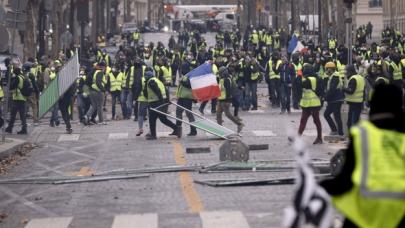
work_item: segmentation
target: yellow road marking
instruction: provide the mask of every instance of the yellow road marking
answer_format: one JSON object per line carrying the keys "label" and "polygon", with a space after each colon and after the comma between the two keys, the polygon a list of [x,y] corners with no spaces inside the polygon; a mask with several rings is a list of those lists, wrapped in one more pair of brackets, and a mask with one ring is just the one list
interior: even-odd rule
{"label": "yellow road marking", "polygon": [[[181,185],[183,193],[184,196],[187,202],[189,211],[191,213],[198,213],[204,210],[202,201],[199,195],[194,186],[192,177],[190,173],[186,172],[180,172],[179,175]],[[173,149],[174,153],[175,161],[177,165],[186,165],[186,161],[184,152],[183,147],[181,143],[177,141],[172,141]]]}
{"label": "yellow road marking", "polygon": [[83,167],[77,172],[73,172],[72,175],[77,176],[91,176],[94,172],[93,170],[88,167]]}

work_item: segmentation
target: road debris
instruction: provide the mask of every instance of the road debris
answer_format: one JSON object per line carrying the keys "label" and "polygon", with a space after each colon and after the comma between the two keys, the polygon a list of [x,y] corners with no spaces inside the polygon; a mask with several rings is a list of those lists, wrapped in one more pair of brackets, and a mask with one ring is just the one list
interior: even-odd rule
{"label": "road debris", "polygon": [[[242,186],[250,186],[271,185],[287,185],[294,184],[296,179],[296,177],[287,177],[283,178],[274,178],[258,179],[260,178],[255,179],[251,178],[252,179],[223,179],[201,180],[194,180],[194,182],[203,185],[205,185],[213,187],[221,187]],[[319,179],[325,179],[331,177],[331,176],[327,174],[328,175],[316,175],[315,177]]]}
{"label": "road debris", "polygon": [[30,143],[24,143],[21,147],[16,150],[14,154],[5,158],[1,159],[0,160],[0,175],[3,174],[7,174],[10,169],[15,166],[19,165],[21,160],[25,158],[29,152],[38,147],[37,145]]}
{"label": "road debris", "polygon": [[189,147],[191,148],[186,148],[186,153],[192,154],[203,153],[210,153],[211,151],[210,147]]}
{"label": "road debris", "polygon": [[255,150],[268,150],[269,148],[269,144],[249,144],[248,146],[250,151]]}

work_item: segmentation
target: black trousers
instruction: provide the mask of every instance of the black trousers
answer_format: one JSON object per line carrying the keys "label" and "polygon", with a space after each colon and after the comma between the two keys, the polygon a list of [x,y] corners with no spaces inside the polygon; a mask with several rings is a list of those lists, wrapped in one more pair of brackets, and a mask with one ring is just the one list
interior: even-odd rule
{"label": "black trousers", "polygon": [[22,125],[22,129],[20,130],[27,130],[26,115],[26,101],[14,100],[13,99],[11,108],[10,121],[8,127],[10,129],[12,129],[14,125],[17,113],[18,112],[20,116],[20,118]]}
{"label": "black trousers", "polygon": [[[211,112],[214,113],[216,112],[217,101],[216,97],[215,99],[212,99],[211,102]],[[208,102],[209,101],[205,101],[203,102],[202,102],[199,109],[202,110],[204,110]]]}
{"label": "black trousers", "polygon": [[270,101],[271,101],[273,107],[276,106],[280,106],[280,79],[270,79],[269,88]]}
{"label": "black trousers", "polygon": [[[191,112],[187,111],[184,110],[178,107],[176,109],[176,118],[181,119],[182,119],[183,112],[185,112],[189,122],[194,122],[195,120],[194,116]],[[177,102],[177,104],[191,111],[192,109],[193,100],[184,98],[179,98]],[[190,126],[190,130],[193,134],[194,133],[196,132],[196,128],[192,126]],[[182,124],[182,122],[178,120],[176,122],[176,126],[180,127]]]}
{"label": "black trousers", "polygon": [[[328,123],[329,127],[330,127],[332,132],[338,132],[338,134],[342,136],[344,133],[343,134],[343,129],[341,115],[341,107],[343,103],[344,102],[328,102],[328,103],[325,110],[324,115],[325,118]],[[331,114],[333,114],[334,118],[334,120],[332,119]]]}
{"label": "black trousers", "polygon": [[66,129],[71,129],[70,116],[69,112],[69,108],[72,98],[72,96],[64,95],[58,102],[59,108],[61,112],[62,116],[62,118],[66,126]]}
{"label": "black trousers", "polygon": [[[158,118],[164,125],[165,125],[173,129],[174,132],[176,129],[176,123],[175,125],[172,121],[168,120],[166,116],[160,113],[154,111],[150,109],[151,108],[155,108],[165,103],[161,102],[151,102],[153,103],[149,103],[149,119],[150,134],[155,137],[156,137],[156,122]],[[165,106],[161,108],[158,111],[167,112],[168,108],[168,106]]]}

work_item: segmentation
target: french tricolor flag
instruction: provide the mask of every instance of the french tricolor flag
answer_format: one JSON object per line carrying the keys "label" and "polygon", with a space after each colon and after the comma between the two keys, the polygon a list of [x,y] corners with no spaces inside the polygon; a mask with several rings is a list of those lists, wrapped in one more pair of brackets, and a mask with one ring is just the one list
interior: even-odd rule
{"label": "french tricolor flag", "polygon": [[212,70],[212,63],[205,63],[196,68],[187,74],[190,80],[192,91],[194,98],[200,102],[207,101],[216,98],[220,96],[220,89],[215,75]]}

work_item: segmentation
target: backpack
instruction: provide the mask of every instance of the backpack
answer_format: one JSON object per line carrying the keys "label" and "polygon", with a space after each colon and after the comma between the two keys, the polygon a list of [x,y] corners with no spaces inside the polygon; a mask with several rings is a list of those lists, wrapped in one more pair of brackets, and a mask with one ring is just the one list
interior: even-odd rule
{"label": "backpack", "polygon": [[20,90],[21,94],[26,97],[32,96],[30,95],[33,93],[33,89],[30,79],[26,77],[23,77],[23,85],[21,89]]}

